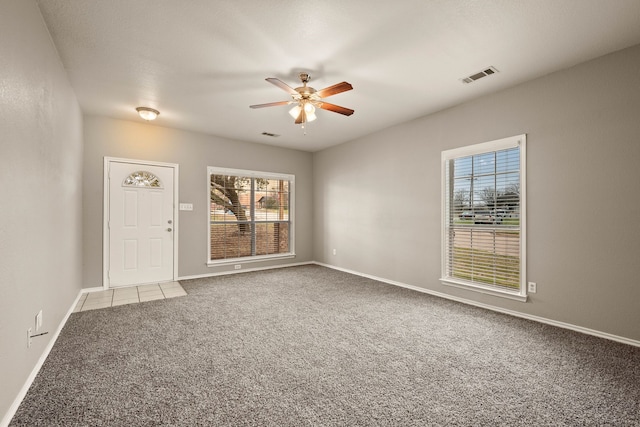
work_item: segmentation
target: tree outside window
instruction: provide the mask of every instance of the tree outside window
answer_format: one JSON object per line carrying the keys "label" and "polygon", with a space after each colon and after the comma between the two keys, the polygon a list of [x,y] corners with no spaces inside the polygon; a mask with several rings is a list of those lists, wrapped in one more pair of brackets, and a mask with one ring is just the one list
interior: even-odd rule
{"label": "tree outside window", "polygon": [[210,224],[210,263],[239,258],[285,255],[293,255],[290,238],[292,229],[292,216],[290,210],[293,176],[245,171],[209,168]]}

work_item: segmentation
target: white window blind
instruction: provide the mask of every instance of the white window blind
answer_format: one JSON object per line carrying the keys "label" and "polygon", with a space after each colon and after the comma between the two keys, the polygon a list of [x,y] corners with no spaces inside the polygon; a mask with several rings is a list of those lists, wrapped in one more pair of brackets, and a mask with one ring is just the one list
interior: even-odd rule
{"label": "white window blind", "polygon": [[293,256],[293,216],[292,207],[294,180],[293,175],[271,173],[209,167],[208,172],[209,200],[210,204],[209,215],[209,265],[253,259]]}
{"label": "white window blind", "polygon": [[442,281],[447,284],[472,288],[488,293],[510,296],[522,300],[526,299],[524,282],[525,262],[524,240],[525,220],[525,194],[524,181],[526,135],[504,139],[442,152],[443,188],[443,214]]}

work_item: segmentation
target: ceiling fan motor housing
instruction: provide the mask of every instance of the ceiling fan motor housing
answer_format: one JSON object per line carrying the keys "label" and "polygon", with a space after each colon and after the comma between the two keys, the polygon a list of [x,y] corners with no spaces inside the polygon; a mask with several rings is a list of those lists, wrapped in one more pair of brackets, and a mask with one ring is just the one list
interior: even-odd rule
{"label": "ceiling fan motor housing", "polygon": [[[299,77],[304,86],[296,88],[295,87],[295,91],[302,97],[302,100],[312,99],[317,100],[321,99],[318,96],[311,98],[316,91],[314,88],[307,86],[307,83],[312,79],[308,73],[299,73]],[[294,98],[295,100],[295,95]]]}
{"label": "ceiling fan motor housing", "polygon": [[[304,87],[299,87],[294,90],[299,93],[303,100],[304,99],[309,99],[314,95],[316,91],[314,88],[306,86],[302,86]],[[319,99],[320,98],[316,96],[316,98],[318,98]]]}

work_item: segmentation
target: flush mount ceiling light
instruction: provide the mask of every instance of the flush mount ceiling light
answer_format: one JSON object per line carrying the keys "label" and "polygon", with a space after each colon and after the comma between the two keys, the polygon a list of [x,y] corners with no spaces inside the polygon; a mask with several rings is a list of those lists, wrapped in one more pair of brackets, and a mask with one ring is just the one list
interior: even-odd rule
{"label": "flush mount ceiling light", "polygon": [[152,108],[146,107],[137,107],[136,110],[142,119],[149,121],[154,120],[155,120],[160,113],[159,111]]}
{"label": "flush mount ceiling light", "polygon": [[311,78],[308,73],[300,73],[299,76],[303,86],[294,89],[277,78],[266,78],[267,81],[279,87],[289,93],[292,99],[288,101],[282,101],[263,104],[251,105],[250,108],[259,108],[283,105],[296,104],[288,113],[295,119],[295,124],[302,124],[303,128],[305,123],[313,121],[317,118],[315,114],[316,108],[320,108],[326,110],[349,116],[354,113],[354,110],[325,102],[321,99],[353,89],[352,85],[346,82],[342,82],[318,91],[307,85]]}

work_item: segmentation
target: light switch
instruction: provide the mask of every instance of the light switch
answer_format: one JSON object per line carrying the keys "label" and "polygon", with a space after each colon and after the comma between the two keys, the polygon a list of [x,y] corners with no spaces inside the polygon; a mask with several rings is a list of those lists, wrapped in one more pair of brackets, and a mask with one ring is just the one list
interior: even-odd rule
{"label": "light switch", "polygon": [[193,211],[193,204],[191,203],[180,203],[179,206],[179,210],[182,211]]}

